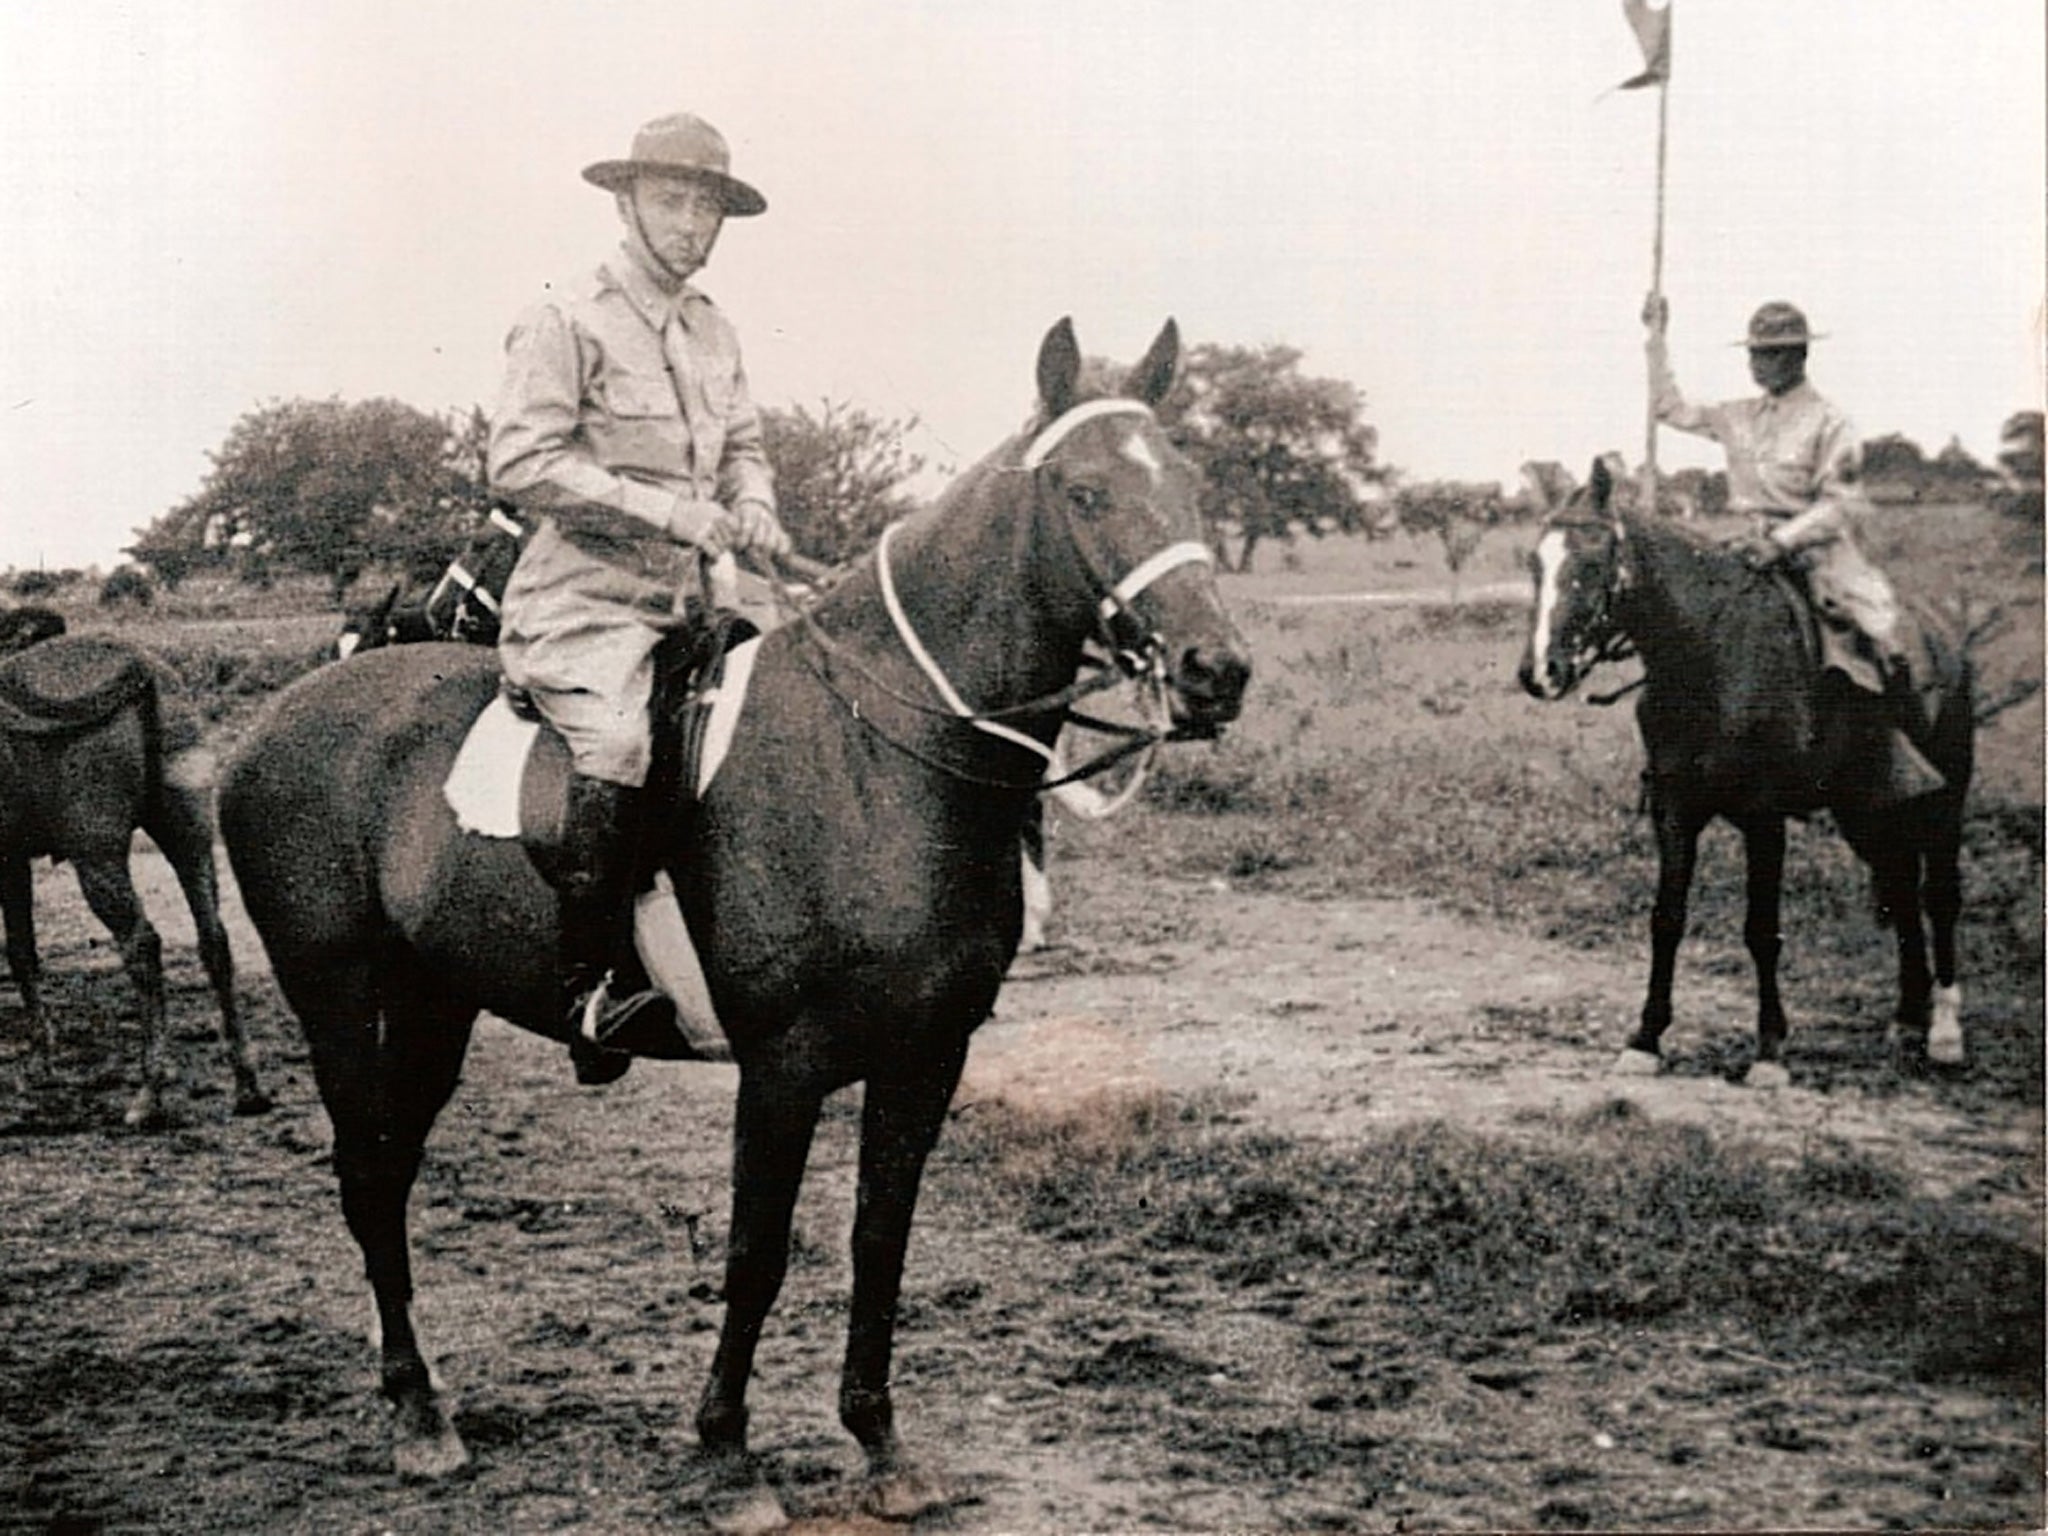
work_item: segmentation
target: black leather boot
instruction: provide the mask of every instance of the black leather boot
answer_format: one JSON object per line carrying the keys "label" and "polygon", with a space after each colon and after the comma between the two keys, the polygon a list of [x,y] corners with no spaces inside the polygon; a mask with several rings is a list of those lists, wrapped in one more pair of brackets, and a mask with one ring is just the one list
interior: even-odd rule
{"label": "black leather boot", "polygon": [[559,958],[564,1024],[579,1082],[596,1085],[621,1077],[636,1054],[675,1055],[676,1018],[672,1002],[652,985],[630,951],[634,842],[630,829],[638,791],[578,774],[570,781],[560,867],[551,873],[559,899]]}

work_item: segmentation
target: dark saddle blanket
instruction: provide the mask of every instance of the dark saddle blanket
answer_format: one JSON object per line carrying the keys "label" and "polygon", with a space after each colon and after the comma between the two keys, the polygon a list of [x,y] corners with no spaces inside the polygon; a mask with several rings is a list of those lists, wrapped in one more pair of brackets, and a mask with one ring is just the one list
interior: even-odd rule
{"label": "dark saddle blanket", "polygon": [[0,729],[16,735],[51,736],[79,733],[99,726],[149,696],[160,680],[155,668],[131,646],[97,636],[64,634],[47,640],[0,662]]}
{"label": "dark saddle blanket", "polygon": [[[1787,602],[1794,608],[1809,657],[1818,671],[1837,670],[1861,690],[1880,695],[1887,693],[1887,667],[1873,640],[1838,609],[1816,598],[1803,578],[1780,567],[1772,573]],[[1964,662],[1961,640],[1945,616],[1921,601],[1904,600],[1901,605],[1899,639],[1909,663],[1912,684],[1920,700],[1922,714],[1930,722],[1938,716],[1943,699],[1956,691]]]}

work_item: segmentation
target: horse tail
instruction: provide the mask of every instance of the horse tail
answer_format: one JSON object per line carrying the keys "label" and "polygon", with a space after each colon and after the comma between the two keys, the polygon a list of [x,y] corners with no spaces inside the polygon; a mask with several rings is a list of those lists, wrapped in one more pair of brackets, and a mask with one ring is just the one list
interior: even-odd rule
{"label": "horse tail", "polygon": [[204,795],[212,788],[215,776],[213,755],[203,747],[203,734],[198,721],[191,711],[172,707],[171,698],[181,684],[165,663],[153,657],[145,659],[136,705],[144,746],[145,781],[152,806],[162,810],[171,800]]}

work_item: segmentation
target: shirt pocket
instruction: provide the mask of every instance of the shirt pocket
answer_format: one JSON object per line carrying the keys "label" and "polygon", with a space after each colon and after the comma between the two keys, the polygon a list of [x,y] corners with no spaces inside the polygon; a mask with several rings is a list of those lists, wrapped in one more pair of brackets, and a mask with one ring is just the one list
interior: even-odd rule
{"label": "shirt pocket", "polygon": [[605,412],[618,419],[644,420],[649,418],[679,420],[681,412],[674,390],[665,376],[657,379],[632,374],[614,373],[605,377],[600,386]]}

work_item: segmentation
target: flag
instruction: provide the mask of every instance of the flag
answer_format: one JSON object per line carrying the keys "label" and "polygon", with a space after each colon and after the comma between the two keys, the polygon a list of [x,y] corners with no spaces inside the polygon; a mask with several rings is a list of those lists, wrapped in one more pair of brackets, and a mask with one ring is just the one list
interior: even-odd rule
{"label": "flag", "polygon": [[1671,56],[1671,4],[1667,2],[1661,9],[1654,8],[1645,0],[1622,0],[1628,22],[1635,33],[1645,61],[1643,72],[1623,82],[1619,89],[1632,89],[1669,82]]}

